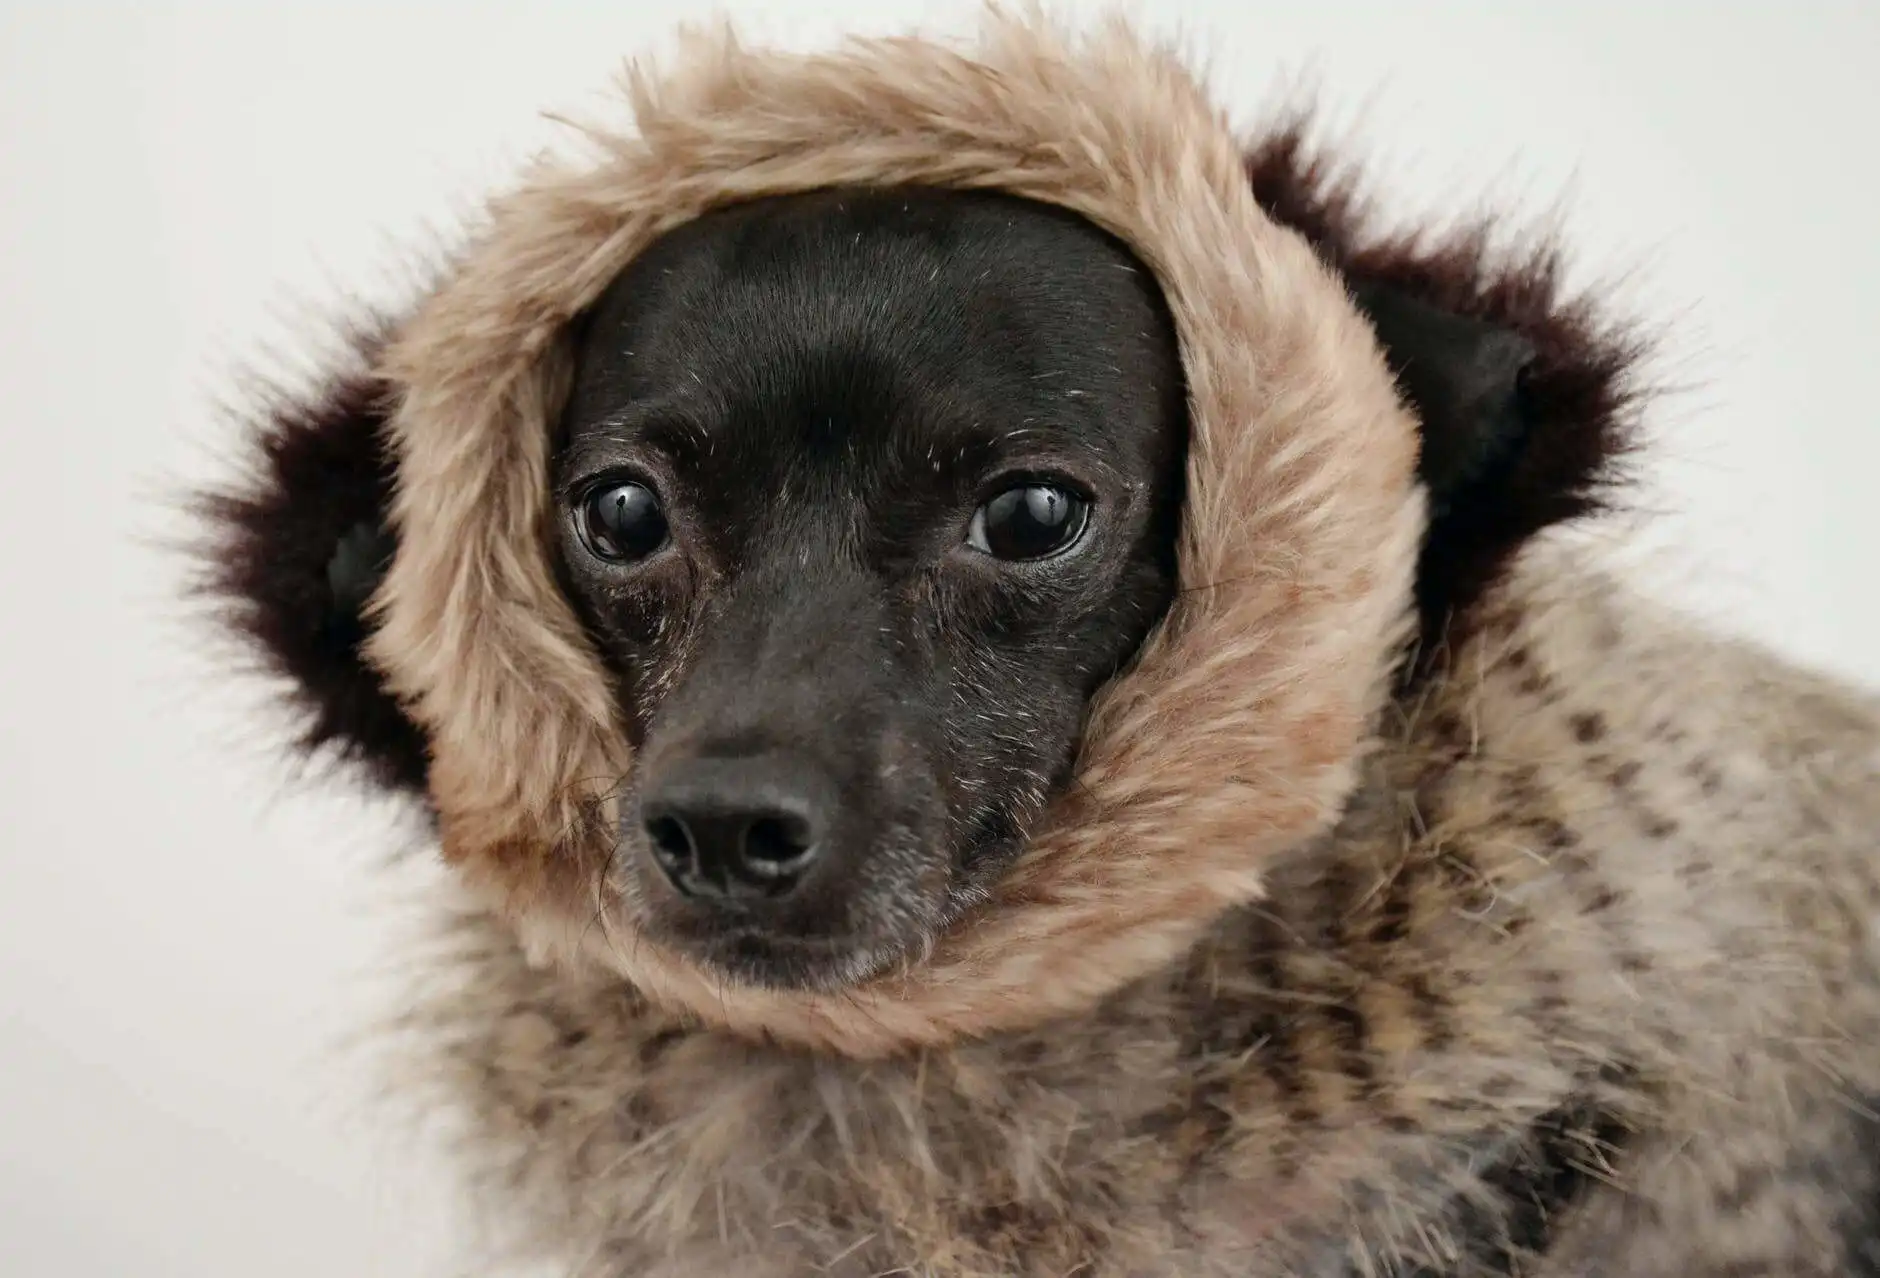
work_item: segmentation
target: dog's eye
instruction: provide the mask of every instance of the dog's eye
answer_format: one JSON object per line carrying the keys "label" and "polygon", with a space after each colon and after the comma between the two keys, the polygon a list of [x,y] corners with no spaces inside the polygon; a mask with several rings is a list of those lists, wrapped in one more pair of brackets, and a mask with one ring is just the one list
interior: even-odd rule
{"label": "dog's eye", "polygon": [[577,513],[579,532],[588,550],[598,558],[612,562],[627,562],[647,557],[664,545],[668,534],[667,524],[656,495],[647,487],[633,482],[612,482],[595,486],[583,499]]}
{"label": "dog's eye", "polygon": [[1079,539],[1087,522],[1089,504],[1086,499],[1062,487],[1045,484],[1023,484],[1003,491],[976,510],[968,530],[968,544],[1001,560],[1036,560],[1063,552]]}

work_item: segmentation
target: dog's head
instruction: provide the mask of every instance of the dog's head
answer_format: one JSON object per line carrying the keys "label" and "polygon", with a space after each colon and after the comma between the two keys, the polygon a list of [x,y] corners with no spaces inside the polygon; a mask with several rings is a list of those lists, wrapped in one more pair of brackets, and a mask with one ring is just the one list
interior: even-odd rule
{"label": "dog's head", "polygon": [[603,960],[648,994],[722,1025],[859,1052],[891,1050],[1072,1011],[1171,958],[1224,910],[1258,895],[1264,865],[1335,821],[1388,696],[1430,659],[1529,536],[1589,508],[1623,433],[1628,350],[1559,298],[1551,255],[1497,259],[1480,235],[1431,240],[1373,235],[1355,199],[1284,131],[1248,152],[1177,62],[1114,29],[1084,44],[1045,25],[998,20],[977,52],[899,41],[804,58],[716,44],[663,84],[636,89],[637,132],[601,138],[597,156],[533,172],[411,313],[361,339],[357,370],[269,412],[259,473],[213,502],[215,587],[300,699],[309,747],[337,747],[428,804],[446,855],[542,948]]}
{"label": "dog's head", "polygon": [[621,801],[618,871],[649,934],[738,979],[765,984],[845,984],[928,942],[1008,864],[1048,802],[1067,783],[1089,698],[1130,659],[1172,597],[1186,432],[1175,330],[1151,274],[1118,242],[1064,211],[999,195],[908,189],[787,195],[713,212],[661,238],[619,275],[578,328],[574,377],[555,458],[558,567],[612,675],[636,761]]}

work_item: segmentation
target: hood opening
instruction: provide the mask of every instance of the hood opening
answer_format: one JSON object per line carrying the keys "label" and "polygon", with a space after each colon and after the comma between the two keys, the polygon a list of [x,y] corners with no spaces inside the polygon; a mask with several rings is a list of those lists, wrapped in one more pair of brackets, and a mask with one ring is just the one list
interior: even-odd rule
{"label": "hood opening", "polygon": [[[733,1030],[868,1056],[1067,1015],[1173,959],[1224,911],[1257,898],[1270,859],[1323,833],[1337,818],[1407,652],[1431,652],[1536,531],[1595,508],[1627,439],[1637,345],[1562,293],[1554,248],[1498,257],[1484,227],[1436,237],[1384,230],[1349,176],[1312,151],[1296,116],[1246,139],[1174,56],[1113,23],[1083,36],[1037,19],[993,15],[975,44],[869,39],[813,56],[746,49],[727,31],[693,36],[666,71],[629,74],[627,126],[587,129],[582,154],[545,160],[489,206],[486,226],[407,315],[357,342],[359,360],[317,398],[263,407],[256,431],[262,465],[204,507],[224,570],[210,586],[293,694],[305,746],[363,759],[377,782],[423,796],[446,854],[548,957],[607,966],[657,1000]],[[668,229],[725,202],[832,186],[902,183],[995,189],[1076,211],[1129,246],[1158,279],[1179,334],[1192,425],[1177,604],[1093,707],[1074,786],[989,901],[918,963],[837,995],[730,988],[637,938],[627,910],[606,898],[611,779],[632,765],[603,669],[556,580],[547,544],[551,438],[567,390],[571,325],[636,254]]]}

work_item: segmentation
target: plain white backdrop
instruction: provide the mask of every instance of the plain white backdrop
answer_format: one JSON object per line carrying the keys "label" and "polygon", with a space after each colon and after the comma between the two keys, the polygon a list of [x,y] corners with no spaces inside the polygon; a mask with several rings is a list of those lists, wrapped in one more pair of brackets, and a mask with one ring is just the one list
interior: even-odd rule
{"label": "plain white backdrop", "polygon": [[[380,1009],[379,976],[398,954],[386,856],[406,837],[391,815],[333,789],[292,784],[249,690],[206,656],[179,601],[172,498],[216,462],[228,428],[212,407],[237,365],[296,345],[298,307],[396,294],[401,259],[553,130],[541,109],[598,109],[621,58],[661,46],[678,20],[703,13],[687,0],[535,5],[43,3],[0,4],[0,762],[0,1273],[16,1278],[413,1276],[455,1272],[441,1176],[375,1119],[364,1066],[343,1040]],[[1665,375],[1687,389],[1656,415],[1660,454],[1633,560],[1666,590],[1801,657],[1880,685],[1880,413],[1875,412],[1880,284],[1880,7],[1870,3],[1456,3],[1143,0],[1151,26],[1184,30],[1229,102],[1251,115],[1305,71],[1409,215],[1505,204],[1560,221],[1589,277],[1620,281],[1616,299],[1666,328]],[[756,37],[813,45],[850,31],[963,30],[970,0],[742,0],[724,7]]]}

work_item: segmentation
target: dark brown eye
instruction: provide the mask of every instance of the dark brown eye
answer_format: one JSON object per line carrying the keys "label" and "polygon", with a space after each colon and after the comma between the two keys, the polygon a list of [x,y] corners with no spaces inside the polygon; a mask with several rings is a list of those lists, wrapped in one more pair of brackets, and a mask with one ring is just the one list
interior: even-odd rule
{"label": "dark brown eye", "polygon": [[591,554],[610,562],[629,562],[644,558],[661,548],[667,540],[668,527],[657,497],[649,488],[633,482],[610,482],[595,487],[583,498],[576,517],[581,539]]}
{"label": "dark brown eye", "polygon": [[1001,560],[1018,561],[1042,559],[1065,551],[1081,537],[1088,519],[1089,501],[1062,486],[1046,484],[1022,484],[1003,491],[976,510],[968,530],[968,545]]}

